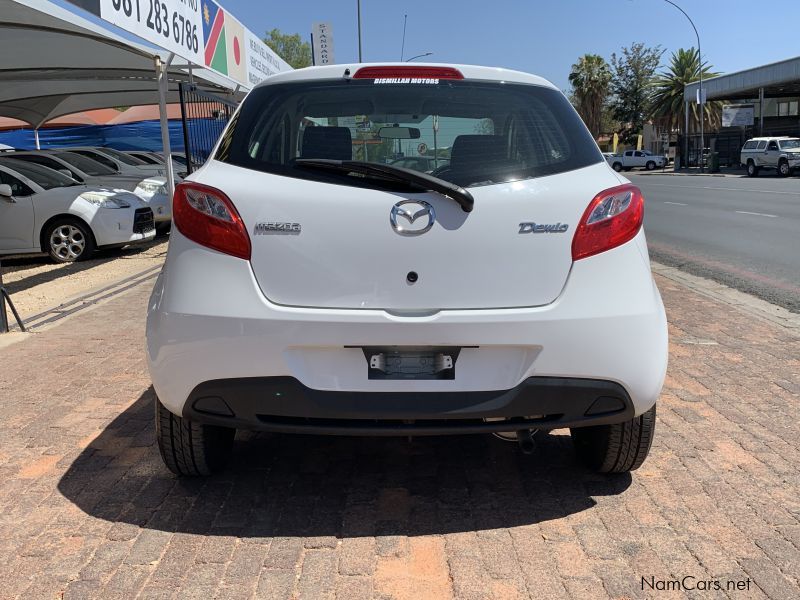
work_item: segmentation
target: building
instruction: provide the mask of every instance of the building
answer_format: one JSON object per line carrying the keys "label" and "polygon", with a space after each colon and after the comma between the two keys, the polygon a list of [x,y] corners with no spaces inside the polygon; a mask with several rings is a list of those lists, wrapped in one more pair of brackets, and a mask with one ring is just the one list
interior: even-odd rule
{"label": "building", "polygon": [[[702,82],[707,101],[720,101],[725,106],[737,106],[753,109],[742,111],[743,118],[735,126],[723,127],[714,132],[708,132],[704,145],[719,153],[721,164],[738,164],[740,148],[748,138],[761,135],[787,135],[800,137],[800,56],[782,61],[715,77]],[[696,101],[700,83],[696,82],[685,86],[684,99],[687,105]],[[700,146],[698,131],[688,136],[689,156]]]}

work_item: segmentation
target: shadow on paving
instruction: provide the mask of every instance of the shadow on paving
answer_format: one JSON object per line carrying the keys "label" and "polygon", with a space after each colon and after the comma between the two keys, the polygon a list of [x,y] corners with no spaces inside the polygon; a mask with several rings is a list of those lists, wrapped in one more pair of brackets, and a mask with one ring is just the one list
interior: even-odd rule
{"label": "shadow on paving", "polygon": [[437,534],[519,526],[560,518],[594,507],[593,496],[616,495],[630,487],[630,474],[609,477],[592,474],[576,463],[569,435],[540,435],[535,455],[522,455],[515,445],[487,435],[447,437],[390,438],[351,438],[238,432],[233,455],[226,471],[208,479],[178,479],[163,466],[154,439],[152,387],[84,449],[59,482],[59,491],[92,517],[159,530],[246,537],[416,535]]}

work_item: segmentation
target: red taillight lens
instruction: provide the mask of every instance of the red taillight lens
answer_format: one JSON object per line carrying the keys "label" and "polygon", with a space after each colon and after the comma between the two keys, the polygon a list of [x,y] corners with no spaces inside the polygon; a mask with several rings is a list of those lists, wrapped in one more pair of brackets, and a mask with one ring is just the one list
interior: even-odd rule
{"label": "red taillight lens", "polygon": [[251,259],[251,243],[244,224],[237,210],[229,198],[221,191],[212,187],[192,182],[182,182],[176,186],[173,202],[173,220],[176,227],[183,235],[199,244],[226,254],[247,260]]}
{"label": "red taillight lens", "polygon": [[635,237],[642,225],[644,210],[644,198],[639,188],[633,185],[626,184],[603,191],[592,200],[584,213],[573,239],[572,248],[573,261],[597,254],[622,245]]}
{"label": "red taillight lens", "polygon": [[449,67],[432,67],[408,65],[409,66],[369,66],[360,68],[353,76],[353,79],[405,78],[455,79],[460,80],[464,79],[463,75],[459,70]]}

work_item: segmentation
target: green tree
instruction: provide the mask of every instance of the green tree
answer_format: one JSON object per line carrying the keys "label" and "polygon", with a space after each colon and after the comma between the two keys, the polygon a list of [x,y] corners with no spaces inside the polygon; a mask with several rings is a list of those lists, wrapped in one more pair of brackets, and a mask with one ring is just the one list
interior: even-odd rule
{"label": "green tree", "polygon": [[652,92],[651,83],[658,67],[664,50],[659,46],[651,48],[641,43],[633,43],[630,47],[622,48],[621,56],[612,53],[611,62],[613,75],[611,85],[613,96],[612,105],[614,117],[623,124],[620,137],[624,143],[631,143],[642,130],[645,121],[650,114],[650,109]]}
{"label": "green tree", "polygon": [[612,75],[609,65],[601,56],[593,54],[584,54],[572,67],[568,78],[572,88],[570,97],[576,109],[593,135],[596,139],[602,131],[604,107],[609,94]]}
{"label": "green tree", "polygon": [[292,67],[296,69],[311,66],[312,62],[312,55],[310,43],[302,41],[300,34],[284,34],[279,29],[275,28],[267,33],[267,37],[262,41],[275,52]]}
{"label": "green tree", "polygon": [[[700,80],[700,57],[696,48],[685,49],[681,48],[672,54],[669,65],[651,81],[652,94],[651,117],[671,130],[679,129],[685,135],[685,113],[684,90],[685,85]],[[708,102],[705,106],[704,127],[708,130],[718,128],[721,120],[721,102]],[[693,101],[690,105],[690,128],[699,129],[699,106]],[[704,62],[702,69],[703,79],[714,77],[719,74],[712,71],[710,65]]]}

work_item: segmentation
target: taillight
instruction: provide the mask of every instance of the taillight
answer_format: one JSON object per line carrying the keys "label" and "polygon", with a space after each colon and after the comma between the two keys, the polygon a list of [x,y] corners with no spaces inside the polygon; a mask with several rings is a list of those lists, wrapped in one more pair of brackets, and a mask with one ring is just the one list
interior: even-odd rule
{"label": "taillight", "polygon": [[644,198],[639,188],[629,183],[603,191],[592,200],[584,213],[574,236],[572,246],[572,260],[577,260],[598,254],[626,243],[635,237],[642,225],[644,210]]}
{"label": "taillight", "polygon": [[397,66],[370,66],[362,67],[355,72],[352,79],[377,79],[390,78],[455,79],[460,80],[464,79],[463,74],[457,69],[450,67],[418,66],[412,65],[399,65]]}
{"label": "taillight", "polygon": [[229,198],[218,189],[193,182],[182,182],[176,186],[173,202],[173,220],[176,227],[183,235],[199,244],[226,254],[247,260],[251,259],[251,243],[244,224],[237,210]]}

